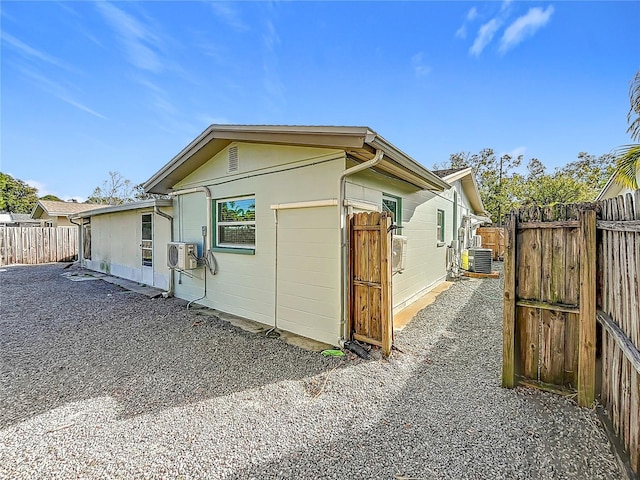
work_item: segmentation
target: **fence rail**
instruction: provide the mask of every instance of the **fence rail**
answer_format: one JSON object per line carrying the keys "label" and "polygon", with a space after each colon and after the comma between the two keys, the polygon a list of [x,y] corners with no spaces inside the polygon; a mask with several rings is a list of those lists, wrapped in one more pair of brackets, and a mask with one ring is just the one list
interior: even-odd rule
{"label": "fence rail", "polygon": [[73,261],[78,256],[78,240],[77,227],[5,227],[0,227],[0,265],[23,264],[37,264],[55,262]]}

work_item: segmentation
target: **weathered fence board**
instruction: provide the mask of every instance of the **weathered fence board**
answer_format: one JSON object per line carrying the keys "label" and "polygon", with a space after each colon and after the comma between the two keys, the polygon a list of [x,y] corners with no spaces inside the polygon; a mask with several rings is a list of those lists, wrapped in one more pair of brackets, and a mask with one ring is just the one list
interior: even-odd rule
{"label": "weathered fence board", "polygon": [[546,208],[530,207],[508,216],[505,252],[505,285],[503,386],[513,386],[524,383],[555,391],[577,392],[580,405],[592,405],[594,398],[595,372],[595,302],[588,280],[595,271],[595,209],[584,206],[580,209],[570,206],[560,205]]}
{"label": "weathered fence board", "polygon": [[597,225],[599,231],[597,289],[598,322],[602,325],[602,384],[600,400],[605,407],[616,435],[628,453],[631,466],[636,474],[640,473],[640,282],[640,221],[640,190],[633,193],[600,202]]}
{"label": "weathered fence board", "polygon": [[385,213],[372,212],[350,215],[348,223],[349,253],[349,293],[348,297],[349,313],[348,337],[382,347],[383,354],[387,356],[391,353],[393,330],[392,302],[391,295],[391,235],[389,231],[391,216]]}
{"label": "weathered fence board", "polygon": [[68,227],[0,227],[0,265],[21,264],[35,264],[66,261],[73,261],[78,256],[78,242],[77,227]]}

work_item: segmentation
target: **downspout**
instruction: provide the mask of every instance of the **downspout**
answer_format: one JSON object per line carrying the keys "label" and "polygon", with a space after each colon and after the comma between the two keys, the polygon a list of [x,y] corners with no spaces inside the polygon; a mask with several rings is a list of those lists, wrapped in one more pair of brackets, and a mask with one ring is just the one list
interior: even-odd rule
{"label": "downspout", "polygon": [[347,169],[342,172],[339,178],[339,190],[338,207],[340,218],[341,246],[340,265],[340,278],[341,312],[340,331],[341,339],[345,340],[347,335],[346,328],[347,320],[346,322],[347,311],[346,313],[347,283],[345,277],[346,276],[347,252],[347,231],[345,223],[346,219],[345,210],[345,203],[346,193],[345,189],[347,177],[359,172],[373,167],[382,161],[384,153],[381,149],[377,149],[376,153],[372,159]]}
{"label": "downspout", "polygon": [[[154,205],[154,213],[169,220],[170,224],[170,241],[173,242],[173,216],[161,211],[157,205]],[[172,297],[174,293],[174,269],[170,267],[169,283],[169,287],[167,291],[162,294],[164,298]]]}
{"label": "downspout", "polygon": [[84,268],[84,233],[83,228],[85,223],[80,224],[75,222],[70,216],[66,216],[69,222],[77,226],[78,226],[78,262],[80,266]]}

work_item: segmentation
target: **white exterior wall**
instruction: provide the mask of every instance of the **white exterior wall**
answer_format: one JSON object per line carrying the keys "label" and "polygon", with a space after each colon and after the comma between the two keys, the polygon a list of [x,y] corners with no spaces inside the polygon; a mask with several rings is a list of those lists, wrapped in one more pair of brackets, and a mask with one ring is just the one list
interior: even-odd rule
{"label": "white exterior wall", "polygon": [[[366,171],[348,178],[347,185],[347,199],[363,201],[377,205],[381,211],[383,193],[402,198],[401,216],[402,228],[396,232],[407,237],[407,248],[406,269],[400,274],[395,274],[392,279],[392,289],[394,314],[419,298],[446,278],[447,271],[446,258],[447,248],[461,224],[461,217],[471,211],[468,200],[464,194],[459,181],[448,191],[435,193],[421,190],[405,182],[393,180],[371,171]],[[439,209],[445,211],[444,242],[440,243],[437,238],[437,213]],[[458,192],[457,199],[458,206],[455,231],[453,225],[453,209],[454,190]]]}
{"label": "white exterior wall", "polygon": [[[141,234],[141,228],[142,214],[153,214],[153,271],[154,277],[153,286],[163,289],[167,289],[169,285],[169,270],[166,264],[166,246],[170,239],[170,224],[168,219],[154,214],[152,209],[148,208],[91,216],[91,260],[85,260],[85,266],[90,269],[142,283]],[[161,208],[161,211],[172,215],[172,208]]]}
{"label": "white exterior wall", "polygon": [[[338,197],[338,177],[344,169],[344,151],[338,150],[238,143],[230,145],[238,148],[239,172],[228,173],[228,147],[174,187],[174,190],[208,185],[215,200],[239,196],[256,195],[256,247],[253,255],[230,252],[214,252],[218,267],[217,275],[206,272],[206,297],[204,267],[191,271],[193,278],[176,272],[175,296],[272,326],[276,324],[276,310],[278,328],[336,345],[340,337],[340,244],[338,207],[334,206],[278,210],[277,283],[276,289],[276,220],[270,205],[334,199]],[[202,226],[207,224],[205,195],[199,192],[177,196],[175,200],[174,240],[196,242],[202,255]]]}

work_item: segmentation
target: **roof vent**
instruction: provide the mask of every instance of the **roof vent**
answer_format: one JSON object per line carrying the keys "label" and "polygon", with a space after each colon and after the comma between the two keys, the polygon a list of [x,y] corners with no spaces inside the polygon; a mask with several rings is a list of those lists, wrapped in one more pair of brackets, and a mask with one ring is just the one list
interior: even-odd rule
{"label": "roof vent", "polygon": [[239,169],[238,150],[238,146],[233,146],[228,149],[228,171],[229,173],[233,172],[237,172]]}

